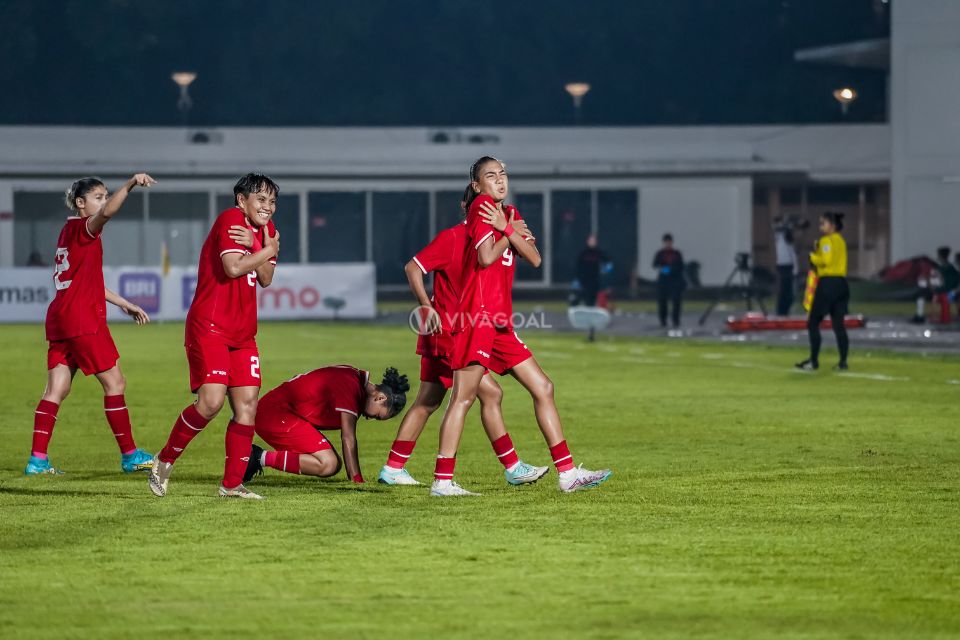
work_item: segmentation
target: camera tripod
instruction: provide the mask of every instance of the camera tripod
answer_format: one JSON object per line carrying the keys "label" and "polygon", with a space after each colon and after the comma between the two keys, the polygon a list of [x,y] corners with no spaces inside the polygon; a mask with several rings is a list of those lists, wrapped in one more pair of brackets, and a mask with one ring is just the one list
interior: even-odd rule
{"label": "camera tripod", "polygon": [[[740,260],[738,255],[737,263],[722,286],[717,297],[707,308],[698,320],[701,327],[718,304],[732,293],[735,293],[744,300],[747,311],[752,311],[754,301],[761,311],[766,315],[766,309],[761,297],[753,283],[751,270],[747,261]],[[734,284],[735,278],[739,283]]]}

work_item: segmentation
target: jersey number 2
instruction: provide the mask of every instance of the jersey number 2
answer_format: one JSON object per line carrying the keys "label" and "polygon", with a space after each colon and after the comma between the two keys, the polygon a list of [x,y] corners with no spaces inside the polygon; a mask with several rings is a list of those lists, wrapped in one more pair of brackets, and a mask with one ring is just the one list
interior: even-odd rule
{"label": "jersey number 2", "polygon": [[250,368],[251,376],[255,378],[260,378],[260,362],[258,356],[251,356],[251,363]]}
{"label": "jersey number 2", "polygon": [[58,247],[56,251],[54,280],[56,290],[62,290],[67,289],[71,284],[73,280],[61,280],[60,276],[70,268],[70,264],[68,258],[68,249],[64,248]]}

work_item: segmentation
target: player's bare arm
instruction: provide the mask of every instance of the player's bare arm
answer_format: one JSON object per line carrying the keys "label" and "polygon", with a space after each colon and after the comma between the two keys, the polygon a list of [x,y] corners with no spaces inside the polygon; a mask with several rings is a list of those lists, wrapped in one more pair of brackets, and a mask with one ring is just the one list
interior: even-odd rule
{"label": "player's bare arm", "polygon": [[225,253],[221,258],[225,273],[231,278],[237,278],[242,277],[266,263],[272,258],[277,256],[279,251],[279,230],[271,238],[268,234],[265,239],[265,246],[254,254],[241,255],[237,253]]}
{"label": "player's bare arm", "polygon": [[358,445],[356,437],[356,430],[357,416],[345,412],[341,412],[341,441],[343,457],[346,473],[349,478],[355,482],[363,482],[359,460]]}
{"label": "player's bare arm", "polygon": [[438,313],[433,307],[432,302],[426,291],[423,272],[414,260],[410,260],[405,266],[405,271],[410,288],[421,307],[427,310],[427,316],[424,320],[424,327],[429,334],[438,334],[442,332],[442,325],[440,317]]}
{"label": "player's bare arm", "polygon": [[541,265],[542,259],[534,243],[535,239],[525,222],[517,219],[513,212],[508,221],[501,208],[483,202],[480,207],[480,214],[484,221],[491,225],[498,231],[502,232],[509,226],[513,226],[514,232],[507,236],[510,244],[522,258],[528,261],[533,267],[537,268]]}
{"label": "player's bare arm", "polygon": [[103,227],[119,210],[129,194],[137,186],[147,188],[158,182],[146,173],[138,173],[133,176],[119,189],[109,198],[103,208],[96,214],[90,217],[86,222],[87,228],[92,235],[96,235]]}
{"label": "player's bare arm", "polygon": [[478,248],[478,261],[481,267],[486,268],[493,264],[502,258],[503,253],[510,244],[509,238],[503,237],[495,242],[491,236],[484,240]]}
{"label": "player's bare arm", "polygon": [[148,314],[139,306],[130,302],[118,294],[105,287],[105,295],[106,301],[116,306],[133,319],[137,325],[144,325],[150,322]]}

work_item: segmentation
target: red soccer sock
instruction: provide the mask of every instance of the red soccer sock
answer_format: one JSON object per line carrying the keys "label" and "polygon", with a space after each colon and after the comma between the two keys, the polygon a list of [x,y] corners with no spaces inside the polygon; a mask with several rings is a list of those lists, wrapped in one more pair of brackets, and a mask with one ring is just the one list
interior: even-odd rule
{"label": "red soccer sock", "polygon": [[507,469],[512,467],[519,462],[519,459],[509,434],[508,433],[492,442],[493,449],[502,465]]}
{"label": "red soccer sock", "polygon": [[131,423],[123,394],[104,397],[104,409],[107,420],[122,454],[132,453],[136,448],[132,433]]}
{"label": "red soccer sock", "polygon": [[434,475],[436,481],[448,480],[452,480],[454,473],[456,462],[456,457],[449,457],[451,458],[437,456]]}
{"label": "red soccer sock", "polygon": [[241,424],[231,419],[227,426],[225,438],[225,449],[226,453],[222,486],[230,490],[240,485],[245,474],[251,451],[255,430],[254,426]]}
{"label": "red soccer sock", "polygon": [[281,471],[294,474],[300,474],[300,454],[288,451],[265,451],[263,461],[264,465]]}
{"label": "red soccer sock", "polygon": [[158,459],[164,462],[172,463],[176,461],[195,436],[200,433],[209,421],[198,412],[195,405],[191,404],[183,410],[176,421],[165,446],[158,455]]}
{"label": "red soccer sock", "polygon": [[417,441],[395,440],[391,447],[386,466],[396,469],[403,469],[405,465],[411,456]]}
{"label": "red soccer sock", "polygon": [[549,448],[550,452],[557,471],[561,473],[572,469],[575,465],[573,459],[565,440]]}
{"label": "red soccer sock", "polygon": [[46,459],[49,444],[54,428],[59,405],[50,401],[40,400],[35,411],[33,436],[32,443],[32,455],[42,459]]}

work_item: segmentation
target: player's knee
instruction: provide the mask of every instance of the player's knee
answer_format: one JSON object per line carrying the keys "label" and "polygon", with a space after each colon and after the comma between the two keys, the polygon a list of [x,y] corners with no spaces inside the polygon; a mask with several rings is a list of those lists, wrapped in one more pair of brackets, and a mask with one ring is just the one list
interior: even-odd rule
{"label": "player's knee", "polygon": [[336,475],[340,470],[342,465],[340,457],[336,453],[331,450],[327,450],[315,455],[319,463],[319,467],[317,475],[320,477],[330,477]]}
{"label": "player's knee", "polygon": [[498,386],[492,386],[479,390],[478,397],[482,404],[493,405],[500,404],[503,396],[502,388]]}
{"label": "player's knee", "polygon": [[126,382],[125,377],[121,374],[117,374],[117,377],[111,379],[104,384],[104,389],[105,395],[121,395],[125,393]]}
{"label": "player's knee", "polygon": [[223,406],[225,399],[222,395],[216,394],[205,394],[201,393],[198,397],[196,403],[197,410],[204,418],[211,419],[219,413]]}
{"label": "player's knee", "polygon": [[547,376],[543,376],[542,380],[538,382],[534,390],[536,397],[540,399],[552,399],[554,396],[554,385],[551,379]]}

